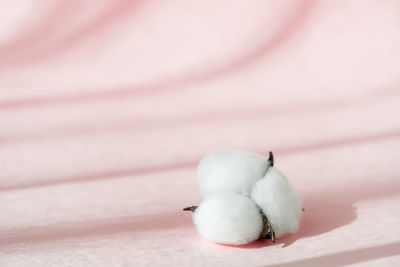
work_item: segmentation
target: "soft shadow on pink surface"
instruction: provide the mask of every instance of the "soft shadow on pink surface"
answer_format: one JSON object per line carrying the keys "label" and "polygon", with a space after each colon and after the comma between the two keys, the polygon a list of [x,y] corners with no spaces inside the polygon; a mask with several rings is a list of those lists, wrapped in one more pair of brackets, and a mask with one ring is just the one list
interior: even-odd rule
{"label": "soft shadow on pink surface", "polygon": [[251,51],[225,65],[202,72],[192,73],[186,76],[168,79],[161,81],[157,81],[147,85],[135,86],[131,86],[124,88],[114,88],[100,89],[95,92],[87,93],[80,93],[64,95],[40,96],[25,99],[9,100],[0,102],[0,109],[12,109],[22,107],[33,106],[56,105],[80,102],[85,101],[106,101],[114,98],[118,98],[143,95],[146,94],[156,93],[163,91],[182,89],[189,84],[209,80],[223,76],[239,69],[243,69],[245,66],[263,58],[265,55],[270,53],[288,40],[296,31],[300,30],[302,25],[308,16],[314,3],[314,0],[301,0],[296,13],[285,22],[283,22],[281,28],[277,30],[276,34]]}
{"label": "soft shadow on pink surface", "polygon": [[[400,184],[393,178],[391,183],[375,182],[380,180],[379,177],[366,177],[365,181],[369,181],[368,186],[361,186],[354,184],[350,184],[344,188],[327,188],[320,192],[311,192],[302,195],[305,211],[302,218],[300,230],[296,233],[277,239],[275,244],[268,240],[262,240],[243,246],[238,246],[238,248],[254,249],[269,246],[281,245],[283,249],[288,246],[301,239],[320,235],[344,226],[351,223],[358,217],[354,205],[358,201],[396,196],[400,196]],[[320,266],[318,265],[307,265],[310,266]]]}
{"label": "soft shadow on pink surface", "polygon": [[0,48],[0,59],[1,57],[0,67],[14,67],[23,64],[29,64],[61,53],[68,48],[84,39],[90,38],[92,34],[105,28],[117,20],[121,20],[128,15],[133,15],[144,1],[142,0],[119,0],[115,1],[90,21],[82,25],[70,32],[64,32],[64,35],[58,40],[52,40],[52,34],[62,30],[64,25],[69,23],[72,17],[76,16],[85,6],[84,0],[83,3],[66,1],[63,0],[58,2],[54,8],[49,10],[47,14],[42,15],[41,19],[35,23],[33,27],[21,33],[14,39]]}
{"label": "soft shadow on pink surface", "polygon": [[[177,163],[167,163],[163,165],[142,167],[140,168],[136,167],[128,169],[112,170],[106,172],[96,173],[90,173],[77,176],[73,176],[56,179],[42,179],[39,181],[34,181],[22,184],[12,185],[0,186],[0,192],[3,191],[16,190],[46,186],[82,182],[86,182],[117,178],[117,177],[129,175],[138,175],[158,172],[170,170],[195,168],[200,158],[200,156],[195,159],[190,159],[185,161],[181,161]],[[382,140],[397,139],[400,137],[400,130],[396,131],[366,136],[351,137],[329,140],[322,142],[311,143],[293,147],[285,147],[273,149],[277,155],[289,155],[332,148],[336,147],[347,146],[365,143]],[[268,150],[262,151],[253,150],[258,153],[263,154]]]}
{"label": "soft shadow on pink surface", "polygon": [[392,256],[399,255],[400,249],[400,243],[392,243],[381,245],[355,250],[325,255],[312,258],[308,259],[300,260],[278,264],[270,265],[265,266],[282,266],[289,267],[294,266],[298,267],[305,266],[341,266],[345,265],[358,263],[380,258]]}
{"label": "soft shadow on pink surface", "polygon": [[[396,176],[389,180],[393,183],[384,182],[380,182],[380,177],[365,177],[364,181],[368,181],[368,184],[361,185],[357,184],[349,184],[341,188],[328,188],[320,192],[311,192],[302,196],[303,197],[305,212],[303,213],[302,224],[300,230],[297,234],[288,236],[277,241],[285,247],[290,245],[299,239],[315,236],[332,231],[337,228],[347,225],[357,218],[356,211],[354,205],[358,201],[383,198],[400,195],[400,185]],[[351,177],[349,177],[348,181],[351,181]]]}
{"label": "soft shadow on pink surface", "polygon": [[31,242],[45,242],[68,239],[98,237],[109,235],[125,233],[134,236],[139,232],[152,232],[156,233],[162,230],[187,228],[192,226],[191,216],[180,211],[175,212],[155,214],[153,215],[144,215],[129,217],[95,221],[88,221],[81,223],[68,223],[68,222],[52,225],[47,225],[25,228],[19,228],[6,230],[0,228],[0,246],[6,246],[17,243]]}

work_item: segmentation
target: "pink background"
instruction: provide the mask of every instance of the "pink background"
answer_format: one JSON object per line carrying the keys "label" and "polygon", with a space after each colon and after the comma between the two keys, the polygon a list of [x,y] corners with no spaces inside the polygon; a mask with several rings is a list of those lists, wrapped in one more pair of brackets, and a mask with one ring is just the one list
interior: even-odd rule
{"label": "pink background", "polygon": [[[360,1],[263,0],[241,1],[213,0],[204,1],[52,0],[1,0],[0,9],[0,266],[265,266],[335,266],[349,264],[365,266],[400,266],[400,0]],[[273,245],[269,242],[259,242],[240,248],[218,245],[199,238],[189,216],[180,209],[201,201],[195,181],[196,165],[203,154],[219,147],[237,148],[262,153],[274,150],[277,165],[288,177],[303,199],[306,210],[299,233],[279,240]]]}

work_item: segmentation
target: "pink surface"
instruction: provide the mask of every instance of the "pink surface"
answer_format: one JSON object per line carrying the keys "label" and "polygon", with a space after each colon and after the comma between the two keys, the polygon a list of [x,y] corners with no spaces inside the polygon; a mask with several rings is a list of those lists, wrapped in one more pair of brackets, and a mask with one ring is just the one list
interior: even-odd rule
{"label": "pink surface", "polygon": [[[188,266],[334,266],[351,264],[365,266],[399,266],[400,262],[400,1],[260,1],[128,1],[4,0],[0,5],[0,266]],[[222,146],[259,152],[274,151],[277,165],[288,177],[304,200],[305,213],[300,231],[277,242],[259,242],[241,248],[218,245],[204,240],[197,235],[189,214],[181,212],[181,208],[199,202],[200,198],[195,182],[196,164],[204,153]]]}

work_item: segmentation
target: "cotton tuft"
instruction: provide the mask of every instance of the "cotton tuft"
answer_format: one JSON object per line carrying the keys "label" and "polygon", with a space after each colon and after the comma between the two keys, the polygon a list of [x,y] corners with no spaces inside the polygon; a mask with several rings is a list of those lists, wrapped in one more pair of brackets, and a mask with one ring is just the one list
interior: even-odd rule
{"label": "cotton tuft", "polygon": [[238,245],[249,243],[258,239],[263,227],[263,223],[262,216],[259,209],[252,200],[245,196],[233,193],[222,193],[217,195],[213,195],[203,200],[193,214],[193,220],[199,234],[209,240],[220,243]]}
{"label": "cotton tuft", "polygon": [[274,167],[270,167],[264,177],[256,182],[251,193],[252,200],[260,207],[270,223],[276,237],[280,237],[286,234],[293,233],[297,231],[299,227],[299,223],[302,211],[302,203],[300,197],[293,191],[285,177]]}
{"label": "cotton tuft", "polygon": [[226,149],[219,149],[205,155],[199,164],[197,171],[197,181],[202,197],[204,198],[211,195],[223,192],[230,192],[245,195],[249,195],[255,182],[264,176],[270,164],[267,158],[250,152]]}

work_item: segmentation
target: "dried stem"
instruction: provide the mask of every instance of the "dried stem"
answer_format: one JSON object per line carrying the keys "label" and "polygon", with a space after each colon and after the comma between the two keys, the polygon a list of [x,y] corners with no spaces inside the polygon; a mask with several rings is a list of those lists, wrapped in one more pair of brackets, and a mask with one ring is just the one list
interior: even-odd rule
{"label": "dried stem", "polygon": [[274,157],[272,152],[270,150],[269,152],[269,156],[268,161],[270,162],[270,166],[273,167],[274,165]]}
{"label": "dried stem", "polygon": [[197,206],[192,206],[184,208],[183,207],[183,211],[188,211],[195,212],[195,210],[199,207]]}

